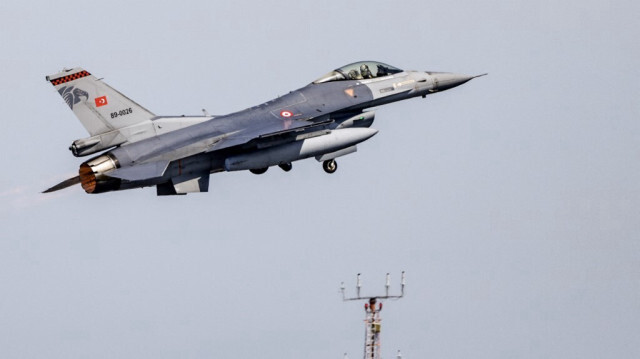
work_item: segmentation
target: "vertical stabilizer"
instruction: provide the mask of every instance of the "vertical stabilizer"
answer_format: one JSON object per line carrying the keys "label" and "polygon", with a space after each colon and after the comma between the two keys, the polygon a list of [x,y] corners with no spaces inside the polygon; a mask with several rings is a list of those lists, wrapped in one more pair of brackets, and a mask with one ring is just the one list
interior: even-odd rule
{"label": "vertical stabilizer", "polygon": [[52,84],[86,129],[90,135],[94,136],[150,120],[155,115],[126,96],[111,87],[82,68],[75,68],[68,70],[66,69],[56,74],[45,77]]}

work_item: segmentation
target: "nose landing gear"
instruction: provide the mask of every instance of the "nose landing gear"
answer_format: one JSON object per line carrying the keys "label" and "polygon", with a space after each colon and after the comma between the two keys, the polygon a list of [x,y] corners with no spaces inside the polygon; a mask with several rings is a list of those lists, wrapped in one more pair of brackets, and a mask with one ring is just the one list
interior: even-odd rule
{"label": "nose landing gear", "polygon": [[323,162],[323,165],[322,165],[325,172],[330,174],[334,173],[337,169],[338,167],[337,162],[333,159],[329,160],[327,160]]}

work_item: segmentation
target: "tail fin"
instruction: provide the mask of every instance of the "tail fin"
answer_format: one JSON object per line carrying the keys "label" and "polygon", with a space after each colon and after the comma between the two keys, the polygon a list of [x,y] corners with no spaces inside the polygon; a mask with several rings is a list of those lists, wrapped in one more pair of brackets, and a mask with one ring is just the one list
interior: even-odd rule
{"label": "tail fin", "polygon": [[151,112],[111,87],[82,68],[72,68],[46,77],[47,81],[51,82],[91,136],[98,135],[149,120],[155,116]]}

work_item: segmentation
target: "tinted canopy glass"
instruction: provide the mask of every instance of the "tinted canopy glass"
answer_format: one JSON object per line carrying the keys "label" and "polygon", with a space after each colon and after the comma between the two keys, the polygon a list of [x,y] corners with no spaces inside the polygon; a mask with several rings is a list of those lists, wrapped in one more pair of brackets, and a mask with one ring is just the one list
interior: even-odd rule
{"label": "tinted canopy glass", "polygon": [[350,64],[337,69],[329,73],[314,81],[315,84],[333,81],[370,79],[373,78],[381,77],[397,73],[404,71],[394,67],[383,63],[372,61],[364,61]]}

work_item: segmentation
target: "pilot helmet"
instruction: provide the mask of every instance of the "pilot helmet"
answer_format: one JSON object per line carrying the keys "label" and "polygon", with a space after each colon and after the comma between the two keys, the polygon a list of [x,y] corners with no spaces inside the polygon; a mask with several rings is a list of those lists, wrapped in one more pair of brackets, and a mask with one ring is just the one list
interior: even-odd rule
{"label": "pilot helmet", "polygon": [[360,67],[360,71],[364,79],[365,78],[371,78],[372,76],[371,72],[367,64],[362,64]]}

